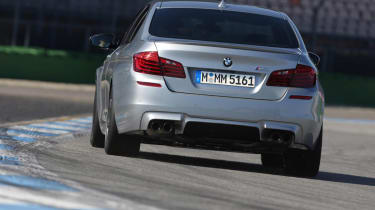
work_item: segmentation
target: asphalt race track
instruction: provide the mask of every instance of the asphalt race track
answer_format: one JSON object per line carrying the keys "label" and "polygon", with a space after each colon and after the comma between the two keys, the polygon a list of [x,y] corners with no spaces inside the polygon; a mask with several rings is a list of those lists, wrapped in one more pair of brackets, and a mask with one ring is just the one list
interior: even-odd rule
{"label": "asphalt race track", "polygon": [[0,82],[0,209],[185,209],[348,209],[375,209],[375,111],[370,109],[328,108],[326,116],[321,171],[317,177],[312,179],[287,176],[280,171],[261,167],[259,155],[189,149],[149,145],[142,145],[140,158],[130,158],[105,155],[104,150],[90,147],[89,137],[93,88],[86,86],[43,86],[38,83]]}
{"label": "asphalt race track", "polygon": [[0,82],[0,108],[1,112],[0,119],[0,124],[49,118],[73,115],[86,114],[91,112],[94,87],[83,85],[78,86],[72,85],[55,84],[39,82],[17,81],[1,79]]}

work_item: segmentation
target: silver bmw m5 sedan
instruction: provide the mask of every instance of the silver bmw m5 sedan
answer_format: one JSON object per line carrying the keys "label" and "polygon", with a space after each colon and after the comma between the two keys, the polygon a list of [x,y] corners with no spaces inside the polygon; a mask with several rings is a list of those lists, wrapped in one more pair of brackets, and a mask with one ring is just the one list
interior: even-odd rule
{"label": "silver bmw m5 sedan", "polygon": [[106,153],[112,155],[135,156],[140,152],[140,143],[159,144],[196,148],[261,154],[262,164],[266,167],[281,167],[285,172],[302,176],[315,176],[318,172],[321,158],[324,105],[324,94],[318,79],[318,71],[316,67],[320,57],[307,51],[300,33],[290,18],[283,13],[251,6],[228,4],[224,2],[209,2],[203,1],[153,1],[139,12],[131,26],[121,40],[110,34],[97,34],[90,38],[91,45],[110,52],[103,65],[96,72],[96,91],[94,107],[92,132],[90,142],[93,147],[104,147]]}

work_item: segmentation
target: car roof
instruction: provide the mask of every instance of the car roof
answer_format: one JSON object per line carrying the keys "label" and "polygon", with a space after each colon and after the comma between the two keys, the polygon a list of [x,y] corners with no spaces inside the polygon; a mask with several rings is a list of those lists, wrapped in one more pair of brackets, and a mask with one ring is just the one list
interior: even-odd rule
{"label": "car roof", "polygon": [[200,0],[196,1],[192,0],[166,0],[160,1],[162,0],[158,0],[153,2],[154,4],[159,3],[160,3],[160,8],[186,8],[209,9],[224,10],[250,13],[264,15],[276,17],[281,18],[285,18],[285,14],[275,11],[258,7],[254,6],[237,4],[227,3],[227,1],[225,1],[225,7],[220,9],[219,5],[220,1],[208,0]]}

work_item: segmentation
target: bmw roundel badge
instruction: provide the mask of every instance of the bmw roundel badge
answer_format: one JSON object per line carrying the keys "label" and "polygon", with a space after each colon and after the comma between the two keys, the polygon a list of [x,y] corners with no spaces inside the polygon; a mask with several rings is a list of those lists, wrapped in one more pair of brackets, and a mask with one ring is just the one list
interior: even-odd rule
{"label": "bmw roundel badge", "polygon": [[233,63],[231,59],[232,58],[227,57],[226,59],[225,57],[223,63],[225,67],[229,67],[232,66],[232,62]]}

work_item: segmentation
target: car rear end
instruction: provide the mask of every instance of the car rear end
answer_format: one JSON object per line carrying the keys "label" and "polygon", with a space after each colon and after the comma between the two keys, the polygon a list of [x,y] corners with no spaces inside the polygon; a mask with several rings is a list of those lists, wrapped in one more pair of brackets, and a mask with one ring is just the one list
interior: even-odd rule
{"label": "car rear end", "polygon": [[317,79],[317,70],[308,57],[303,41],[294,25],[286,15],[268,10],[245,6],[229,5],[221,9],[216,3],[194,2],[168,2],[154,4],[133,43],[124,50],[133,59],[127,71],[120,71],[120,64],[114,72],[113,81],[114,85],[116,122],[120,133],[135,133],[157,138],[200,145],[220,147],[264,153],[264,152],[277,153],[286,148],[312,149],[321,129],[324,103],[323,94]]}

